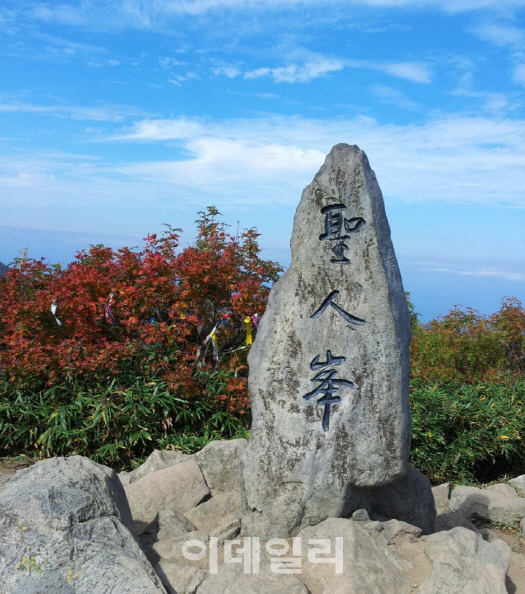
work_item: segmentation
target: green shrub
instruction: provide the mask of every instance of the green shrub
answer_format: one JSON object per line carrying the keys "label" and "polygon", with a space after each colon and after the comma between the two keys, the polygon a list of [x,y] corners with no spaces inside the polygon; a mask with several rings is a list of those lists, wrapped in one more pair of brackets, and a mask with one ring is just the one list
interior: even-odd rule
{"label": "green shrub", "polygon": [[411,346],[411,369],[413,378],[429,383],[448,383],[454,381],[476,385],[478,382],[504,384],[524,379],[525,371],[525,311],[520,301],[514,298],[505,298],[499,312],[486,316],[470,308],[455,308],[448,313],[426,324],[419,324],[414,308],[410,304],[413,335]]}
{"label": "green shrub", "polygon": [[482,384],[470,385],[454,383],[429,386],[413,380],[410,398],[412,417],[412,464],[436,483],[445,481],[464,482],[489,482],[507,474],[515,476],[525,473],[525,453],[523,443],[525,436],[525,382],[518,381],[511,385]]}
{"label": "green shrub", "polygon": [[[85,455],[98,462],[122,468],[135,464],[156,449],[179,449],[189,452],[198,451],[211,440],[246,437],[249,416],[225,410],[221,401],[201,394],[192,399],[179,399],[163,380],[149,381],[137,376],[133,383],[128,381],[126,388],[121,388],[116,379],[101,379],[99,384],[58,384],[42,391],[33,391],[14,387],[5,380],[0,384],[3,394],[0,404],[0,442],[3,455],[23,453],[40,457],[75,455]],[[200,371],[200,380],[213,392],[220,393],[231,378],[226,370]]]}

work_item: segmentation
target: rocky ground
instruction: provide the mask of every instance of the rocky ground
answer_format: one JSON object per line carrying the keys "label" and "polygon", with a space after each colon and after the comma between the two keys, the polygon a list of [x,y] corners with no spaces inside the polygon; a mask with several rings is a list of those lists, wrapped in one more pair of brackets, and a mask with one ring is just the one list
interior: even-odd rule
{"label": "rocky ground", "polygon": [[436,533],[423,535],[420,528],[394,519],[378,518],[364,509],[357,510],[350,519],[333,518],[303,529],[296,537],[265,542],[253,535],[241,536],[241,504],[239,462],[246,440],[227,442],[213,442],[192,457],[178,452],[156,451],[136,471],[120,474],[80,456],[50,459],[20,470],[27,462],[3,463],[0,467],[0,594],[114,593],[227,594],[241,592],[253,594],[505,594],[525,594],[525,541],[523,537],[525,510],[525,476],[485,488],[438,486],[433,489],[437,512]]}

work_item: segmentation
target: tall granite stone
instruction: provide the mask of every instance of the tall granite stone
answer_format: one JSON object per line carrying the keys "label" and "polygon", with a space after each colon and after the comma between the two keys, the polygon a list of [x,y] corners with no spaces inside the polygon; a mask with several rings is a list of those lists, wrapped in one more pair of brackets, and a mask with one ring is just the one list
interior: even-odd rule
{"label": "tall granite stone", "polygon": [[294,535],[306,526],[316,524],[329,517],[344,517],[365,504],[372,490],[396,481],[406,473],[410,441],[409,386],[409,345],[411,334],[407,305],[380,190],[365,153],[357,147],[339,143],[332,150],[311,184],[305,188],[295,216],[291,245],[293,258],[289,269],[274,286],[249,357],[250,372],[249,381],[253,417],[251,437],[242,459],[243,533],[272,537]]}

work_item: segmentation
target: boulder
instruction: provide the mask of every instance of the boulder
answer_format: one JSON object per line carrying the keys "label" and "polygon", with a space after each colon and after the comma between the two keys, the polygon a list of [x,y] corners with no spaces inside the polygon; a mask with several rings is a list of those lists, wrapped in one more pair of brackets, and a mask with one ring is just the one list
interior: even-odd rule
{"label": "boulder", "polygon": [[463,486],[458,486],[451,492],[450,507],[452,511],[460,511],[468,517],[472,519],[477,517],[489,520],[494,522],[511,523],[518,519],[525,517],[525,498],[519,497],[515,490],[508,484],[503,483],[484,489],[480,489],[475,487]]}
{"label": "boulder", "polygon": [[212,496],[222,493],[226,493],[240,490],[240,461],[248,440],[242,439],[234,439],[236,440],[223,441],[219,440],[211,442],[193,456],[198,463],[209,487]]}
{"label": "boulder", "polygon": [[233,491],[228,493],[222,493],[208,500],[196,507],[186,512],[185,515],[198,529],[210,533],[217,528],[225,524],[232,515],[240,520],[241,514],[241,497],[239,491]]}
{"label": "boulder", "polygon": [[458,511],[441,514],[436,517],[436,532],[447,530],[450,530],[456,527],[463,527],[475,532],[479,532],[478,528],[472,521],[468,513],[460,509]]}
{"label": "boulder", "polygon": [[435,531],[436,509],[429,479],[413,467],[408,466],[406,474],[388,485],[371,490],[367,492],[364,499],[370,510],[370,518],[375,519],[397,519],[420,528],[424,534],[429,534]]}
{"label": "boulder", "polygon": [[153,561],[155,558],[155,554],[160,558],[167,560],[182,562],[183,563],[185,559],[184,554],[183,547],[186,542],[195,540],[207,545],[209,541],[209,534],[196,530],[194,531],[175,535],[153,544],[151,553],[148,555],[149,559]]}
{"label": "boulder", "polygon": [[381,523],[383,528],[382,533],[388,545],[396,543],[396,538],[401,538],[409,536],[411,541],[412,540],[422,535],[422,530],[419,528],[410,524],[394,519]]}
{"label": "boulder", "polygon": [[420,588],[420,594],[507,594],[507,590],[505,585],[508,562],[500,551],[498,546],[494,546],[484,541],[480,535],[461,527],[457,527],[447,532],[440,532],[427,537],[425,551],[432,564],[432,573]]}
{"label": "boulder", "polygon": [[139,536],[141,544],[146,553],[152,549],[154,543],[165,540],[174,536],[181,536],[188,532],[196,531],[196,527],[184,516],[175,510],[163,510],[156,514],[152,522],[146,526]]}
{"label": "boulder", "polygon": [[196,594],[239,594],[240,592],[250,594],[309,594],[308,589],[295,575],[278,574],[270,571],[267,564],[263,562],[258,573],[244,573],[244,567],[241,558],[237,558],[239,562],[230,563],[219,566],[217,572],[208,576],[197,589]]}
{"label": "boulder", "polygon": [[132,518],[123,488],[115,472],[78,455],[68,458],[52,458],[20,471],[11,479],[0,496],[0,591],[5,593],[44,594],[133,594],[139,591],[144,594],[158,594],[166,591],[134,538]]}
{"label": "boulder", "polygon": [[243,492],[243,534],[282,537],[297,534],[304,526],[317,524],[327,518],[348,516],[357,509],[363,508],[360,489],[371,489],[393,483],[407,472],[410,434],[409,391],[409,345],[411,334],[408,309],[379,187],[364,152],[355,146],[335,145],[311,184],[304,191],[295,216],[291,245],[292,261],[288,271],[274,284],[249,357],[249,385],[253,416],[251,437],[242,458]]}
{"label": "boulder", "polygon": [[434,500],[437,515],[450,513],[450,483],[447,482],[440,485],[436,486],[431,489]]}
{"label": "boulder", "polygon": [[209,574],[207,570],[196,567],[192,567],[186,564],[175,561],[169,561],[162,559],[154,565],[155,570],[160,577],[168,593],[169,594],[194,594],[199,586]]}
{"label": "boulder", "polygon": [[134,520],[146,523],[151,522],[159,511],[172,509],[183,513],[193,508],[211,496],[210,492],[199,466],[195,460],[191,459],[146,475],[135,482],[125,487],[125,490]]}
{"label": "boulder", "polygon": [[517,491],[519,495],[525,497],[525,474],[517,477],[508,481],[511,486]]}
{"label": "boulder", "polygon": [[10,475],[3,473],[0,472],[0,492],[3,491],[3,490],[11,478],[11,475]]}
{"label": "boulder", "polygon": [[[340,594],[405,594],[411,591],[409,574],[403,571],[397,559],[391,556],[390,548],[376,541],[371,532],[363,527],[361,523],[346,519],[330,518],[316,526],[303,529],[299,534],[302,546],[302,569],[301,578],[313,593]],[[342,539],[340,549],[342,562],[340,569],[333,563],[312,561],[309,557],[320,558],[334,558],[336,550],[336,538]],[[314,540],[327,540],[330,544],[330,554],[313,554]]]}
{"label": "boulder", "polygon": [[144,463],[137,468],[130,472],[123,472],[119,473],[119,477],[123,485],[126,486],[135,482],[146,475],[180,463],[189,459],[191,457],[178,450],[154,450],[148,457]]}

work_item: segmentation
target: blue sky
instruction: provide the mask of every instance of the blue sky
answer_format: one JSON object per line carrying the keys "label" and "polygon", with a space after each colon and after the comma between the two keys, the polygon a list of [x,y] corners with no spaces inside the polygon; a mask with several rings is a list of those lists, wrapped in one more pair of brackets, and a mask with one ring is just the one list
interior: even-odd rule
{"label": "blue sky", "polygon": [[474,307],[487,314],[498,309],[505,295],[525,299],[525,0],[99,0],[42,2],[1,0],[0,11],[0,261],[11,262],[21,248],[29,247],[29,257],[68,262],[77,249],[100,242],[112,246],[139,245],[146,234],[161,231],[163,222],[185,229],[183,244],[192,242],[196,212],[214,204],[234,228],[257,226],[265,255],[287,265],[293,216],[302,190],[312,179],[332,146],[340,142],[359,145],[367,154],[383,192],[404,284],[424,320],[445,313],[455,304]]}

